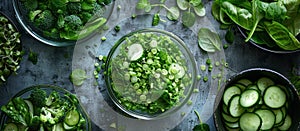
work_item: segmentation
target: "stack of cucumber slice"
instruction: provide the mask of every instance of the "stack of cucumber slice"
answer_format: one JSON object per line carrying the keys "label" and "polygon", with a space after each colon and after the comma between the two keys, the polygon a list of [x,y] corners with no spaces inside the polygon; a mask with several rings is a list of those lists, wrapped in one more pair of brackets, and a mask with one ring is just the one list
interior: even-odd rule
{"label": "stack of cucumber slice", "polygon": [[291,127],[292,123],[291,117],[288,113],[289,107],[289,93],[286,87],[278,84],[268,77],[262,77],[255,81],[251,81],[248,79],[243,78],[232,84],[226,88],[223,94],[223,102],[221,102],[221,115],[226,129],[231,131],[232,130],[257,131],[258,130],[287,130]]}

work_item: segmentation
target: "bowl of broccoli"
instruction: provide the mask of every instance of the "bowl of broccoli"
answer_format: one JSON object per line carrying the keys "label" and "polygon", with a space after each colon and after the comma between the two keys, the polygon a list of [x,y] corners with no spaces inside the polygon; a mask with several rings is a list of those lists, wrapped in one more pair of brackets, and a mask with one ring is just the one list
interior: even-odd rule
{"label": "bowl of broccoli", "polygon": [[161,119],[169,116],[181,108],[189,99],[193,90],[198,82],[196,80],[197,72],[195,60],[190,51],[182,40],[173,33],[158,29],[152,28],[147,28],[131,32],[124,36],[115,43],[108,56],[105,65],[106,72],[105,79],[109,96],[116,106],[129,115],[138,119],[151,120]]}
{"label": "bowl of broccoli", "polygon": [[90,131],[91,127],[90,120],[87,114],[79,102],[75,95],[64,89],[56,86],[46,85],[36,85],[24,89],[11,98],[7,104],[1,107],[0,122],[0,130],[28,130],[32,131],[37,130],[75,130]]}
{"label": "bowl of broccoli", "polygon": [[21,25],[31,36],[40,41],[46,44],[54,46],[66,46],[75,45],[76,41],[84,39],[103,28],[107,20],[110,16],[112,12],[115,3],[111,0],[13,0],[13,5],[17,20]]}

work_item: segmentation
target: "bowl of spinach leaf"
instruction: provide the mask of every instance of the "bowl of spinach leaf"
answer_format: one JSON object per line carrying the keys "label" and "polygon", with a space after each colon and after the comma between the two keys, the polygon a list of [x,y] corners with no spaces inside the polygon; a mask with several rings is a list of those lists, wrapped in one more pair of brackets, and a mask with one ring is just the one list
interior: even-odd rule
{"label": "bowl of spinach leaf", "polygon": [[36,85],[24,89],[19,92],[10,99],[7,104],[1,106],[0,117],[0,130],[2,131],[14,130],[35,131],[48,130],[57,131],[72,130],[91,131],[91,124],[90,119],[84,109],[75,95],[64,89],[60,87],[52,85]]}
{"label": "bowl of spinach leaf", "polygon": [[223,1],[214,1],[212,8],[212,13],[214,17],[224,25],[230,25],[234,24],[237,25],[240,31],[246,39],[244,40],[247,42],[249,41],[258,47],[264,50],[275,53],[291,53],[295,52],[300,51],[300,44],[299,39],[300,35],[300,1],[270,1],[254,0],[250,1],[246,0],[238,1],[235,0],[231,1],[225,0]]}
{"label": "bowl of spinach leaf", "polygon": [[170,32],[158,29],[148,28],[134,31],[122,37],[114,46],[111,50],[107,58],[105,65],[106,74],[105,77],[108,93],[111,99],[119,109],[131,116],[139,119],[150,120],[165,118],[180,109],[189,99],[193,90],[197,83],[196,78],[197,72],[195,60],[190,51],[182,40],[177,36]]}
{"label": "bowl of spinach leaf", "polygon": [[77,40],[84,40],[93,34],[101,32],[101,29],[103,29],[107,20],[111,15],[112,11],[114,7],[114,2],[111,0],[12,0],[13,5],[17,20],[24,29],[33,37],[43,43],[53,46],[59,46],[57,47],[75,45]]}

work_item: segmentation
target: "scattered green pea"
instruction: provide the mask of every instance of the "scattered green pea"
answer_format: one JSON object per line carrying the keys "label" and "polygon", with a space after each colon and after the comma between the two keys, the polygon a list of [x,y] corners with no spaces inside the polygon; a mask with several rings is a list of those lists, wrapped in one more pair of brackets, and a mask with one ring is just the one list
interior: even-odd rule
{"label": "scattered green pea", "polygon": [[207,70],[206,69],[206,65],[200,65],[200,69],[203,71]]}
{"label": "scattered green pea", "polygon": [[204,82],[207,82],[208,81],[208,77],[206,75],[203,79]]}
{"label": "scattered green pea", "polygon": [[131,18],[134,19],[136,18],[136,14],[132,14]]}
{"label": "scattered green pea", "polygon": [[201,78],[201,76],[199,75],[197,75],[197,80],[200,80]]}
{"label": "scattered green pea", "polygon": [[106,41],[107,38],[104,36],[100,39],[103,41]]}
{"label": "scattered green pea", "polygon": [[223,47],[223,49],[226,49],[230,46],[228,44],[224,44]]}
{"label": "scattered green pea", "polygon": [[119,32],[121,28],[121,27],[117,25],[118,26],[115,26],[114,30],[117,32]]}
{"label": "scattered green pea", "polygon": [[206,61],[206,64],[209,65],[211,64],[211,59],[208,58]]}
{"label": "scattered green pea", "polygon": [[199,93],[199,89],[197,88],[196,87],[193,91],[193,93]]}
{"label": "scattered green pea", "polygon": [[194,103],[190,100],[188,100],[187,103],[188,106],[192,105]]}

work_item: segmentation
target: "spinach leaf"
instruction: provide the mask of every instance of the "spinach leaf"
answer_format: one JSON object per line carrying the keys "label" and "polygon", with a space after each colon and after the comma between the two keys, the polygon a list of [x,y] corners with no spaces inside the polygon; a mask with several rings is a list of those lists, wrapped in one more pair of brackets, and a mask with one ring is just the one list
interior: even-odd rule
{"label": "spinach leaf", "polygon": [[245,29],[250,30],[252,29],[253,21],[252,17],[253,17],[250,11],[246,9],[236,6],[229,2],[225,1],[226,2],[223,2],[221,6],[221,10],[227,14],[227,15],[233,22],[242,27]]}
{"label": "spinach leaf", "polygon": [[144,12],[149,12],[151,9],[151,5],[149,1],[147,0],[139,0],[136,6],[137,9],[143,9],[146,11]]}
{"label": "spinach leaf", "polygon": [[213,16],[216,20],[220,21],[220,6],[215,0],[212,4],[211,10],[213,11],[211,12]]}
{"label": "spinach leaf", "polygon": [[214,52],[218,50],[222,50],[220,49],[221,41],[218,34],[215,33],[210,30],[211,29],[205,28],[201,28],[198,33],[198,43],[202,50],[203,49],[205,51],[210,52]]}
{"label": "spinach leaf", "polygon": [[284,26],[278,22],[274,21],[271,22],[265,21],[264,24],[265,29],[273,40],[274,40],[279,47],[285,50],[295,50],[300,49],[300,43],[292,33]]}
{"label": "spinach leaf", "polygon": [[[287,13],[287,9],[285,7],[282,3],[283,2],[273,2],[269,3],[265,9],[265,18],[269,20],[283,21],[283,20],[287,18],[286,13]],[[262,3],[264,2],[259,2]]]}
{"label": "spinach leaf", "polygon": [[174,7],[176,6],[172,7],[168,10],[167,14],[167,18],[170,20],[177,20],[178,19],[180,15],[180,11],[179,11],[178,7]]}
{"label": "spinach leaf", "polygon": [[73,70],[70,76],[70,79],[72,83],[76,86],[81,86],[83,83],[87,78],[86,73],[84,70],[80,69],[77,69]]}
{"label": "spinach leaf", "polygon": [[182,16],[182,22],[184,26],[189,27],[193,26],[196,20],[195,15],[196,14],[187,11],[183,13]]}
{"label": "spinach leaf", "polygon": [[260,20],[264,18],[263,10],[266,6],[265,3],[263,3],[258,0],[253,0],[252,3],[252,10],[253,16],[252,16],[254,23],[250,32],[248,35],[248,36],[245,41],[248,42],[251,38],[256,29],[258,24],[260,21]]}
{"label": "spinach leaf", "polygon": [[201,16],[205,16],[206,12],[205,8],[202,3],[198,4],[200,5],[194,6],[194,10],[196,14],[196,15]]}
{"label": "spinach leaf", "polygon": [[189,8],[189,4],[188,1],[184,0],[178,0],[176,1],[178,6],[181,10],[185,10]]}
{"label": "spinach leaf", "polygon": [[195,110],[194,111],[196,114],[200,124],[199,124],[195,126],[194,125],[193,131],[210,131],[209,125],[205,123],[204,123],[201,121],[199,113]]}
{"label": "spinach leaf", "polygon": [[203,3],[201,3],[201,0],[200,0],[191,0],[188,2],[194,6],[197,6]]}

